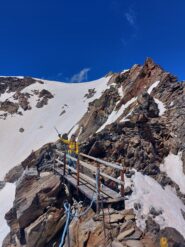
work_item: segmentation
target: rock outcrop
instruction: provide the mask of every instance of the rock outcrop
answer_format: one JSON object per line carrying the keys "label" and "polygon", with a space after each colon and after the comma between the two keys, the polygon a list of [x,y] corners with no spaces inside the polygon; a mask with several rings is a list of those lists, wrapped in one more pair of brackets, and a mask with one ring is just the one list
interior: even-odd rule
{"label": "rock outcrop", "polygon": [[[110,78],[108,87],[99,98],[90,103],[87,111],[78,124],[77,134],[81,143],[81,152],[112,162],[125,166],[125,176],[130,179],[138,171],[155,179],[164,189],[167,185],[172,187],[181,200],[185,205],[185,195],[181,192],[179,187],[166,173],[161,171],[160,166],[166,157],[171,153],[176,155],[180,152],[182,154],[183,168],[185,174],[185,82],[178,82],[176,77],[166,72],[158,65],[156,65],[149,57],[143,65],[134,65],[130,70],[120,73],[109,74]],[[72,203],[71,197],[67,193],[66,187],[58,176],[51,171],[51,166],[55,158],[54,150],[58,143],[50,143],[35,152],[34,151],[18,166],[14,168],[6,175],[5,182],[17,182],[16,195],[13,208],[6,215],[6,219],[11,231],[4,241],[3,247],[17,246],[40,247],[58,246],[60,237],[66,220],[63,203],[66,198]],[[139,229],[135,212],[141,210],[141,203],[134,203],[134,209],[116,210],[112,208],[107,208],[98,215],[91,209],[88,213],[78,218],[73,218],[69,226],[70,246],[84,246],[91,247],[95,246],[134,247],[159,247],[160,237],[166,237],[169,241],[169,246],[185,246],[185,241],[183,237],[176,229],[169,227],[162,227],[155,221],[157,216],[161,216],[163,212],[151,206],[144,230]],[[15,101],[6,100],[0,104],[0,110],[6,112],[0,117],[4,119],[10,114],[18,114],[20,108],[25,111],[30,109],[29,99],[33,96],[20,91],[35,82],[34,79],[26,78],[22,79],[10,78],[0,78],[0,93],[15,92],[13,96]],[[37,99],[36,107],[41,108],[48,104],[48,100],[54,97],[50,92],[45,89],[41,91],[36,90],[32,92]],[[119,174],[112,168],[101,167],[109,174],[117,178]],[[125,190],[125,196],[130,197],[133,192],[132,186],[127,186]],[[84,97],[91,98],[96,93],[95,89],[91,89]],[[113,184],[111,188],[119,191],[118,187]],[[105,178],[105,184],[109,186],[109,180]],[[65,246],[68,246],[68,239],[66,235]],[[64,108],[60,115],[66,114]],[[86,204],[79,213],[86,209]],[[184,210],[181,215],[184,217]]]}

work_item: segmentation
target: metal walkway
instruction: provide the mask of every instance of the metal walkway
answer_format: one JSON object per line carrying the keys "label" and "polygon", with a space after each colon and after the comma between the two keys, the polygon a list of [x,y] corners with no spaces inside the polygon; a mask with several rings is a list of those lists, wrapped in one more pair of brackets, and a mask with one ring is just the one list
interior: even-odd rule
{"label": "metal walkway", "polygon": [[[68,166],[67,162],[66,153],[56,150],[56,156],[55,163],[53,168],[55,173],[59,174],[65,182],[68,182],[76,191],[81,193],[90,200],[94,200],[96,204],[97,211],[99,211],[99,206],[100,202],[106,204],[111,204],[122,203],[124,206],[124,168],[116,164],[111,163],[82,153],[80,153],[78,159],[74,158],[67,154],[68,159],[71,159],[76,162],[76,169],[70,166]],[[120,175],[120,179],[115,178],[102,171],[102,168],[106,168],[104,167],[108,167],[119,170]],[[108,180],[119,187],[120,191],[119,192],[114,190],[103,183],[103,179]],[[71,171],[69,175],[68,173],[69,169]]]}

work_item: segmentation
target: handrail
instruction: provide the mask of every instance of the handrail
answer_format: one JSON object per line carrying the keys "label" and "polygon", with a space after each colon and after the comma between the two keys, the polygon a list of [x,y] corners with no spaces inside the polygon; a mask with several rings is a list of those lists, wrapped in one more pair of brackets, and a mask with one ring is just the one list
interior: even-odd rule
{"label": "handrail", "polygon": [[[121,195],[123,198],[125,193],[124,190],[124,186],[125,184],[124,179],[124,175],[125,169],[121,166],[102,160],[98,158],[93,157],[82,153],[78,154],[81,156],[97,162],[106,166],[111,167],[120,171],[121,180],[113,177],[100,171],[100,167],[98,163],[96,167],[95,167],[90,164],[83,161],[79,160],[79,156],[78,158],[73,157],[69,154],[66,155],[64,152],[56,150],[56,153],[64,157],[64,162],[59,161],[61,160],[56,159],[59,163],[64,164],[64,176],[65,174],[65,168],[66,166],[69,170],[70,169],[77,174],[77,189],[79,186],[79,181],[80,175],[86,177],[88,177],[91,181],[91,182],[95,183],[95,181],[93,179],[86,175],[82,173],[80,173],[80,166],[86,167],[88,169],[93,172],[96,176],[96,178],[98,173],[98,180],[100,183],[100,176],[107,178],[121,185]],[[66,156],[70,158],[71,160],[75,161],[77,165],[77,169],[75,169],[67,165],[66,164]]]}
{"label": "handrail", "polygon": [[[117,179],[109,175],[102,172],[100,172],[100,175],[113,181],[121,185],[124,185],[124,182],[119,179]],[[93,166],[82,161],[80,161],[80,165],[94,172],[96,172],[96,170],[97,168]],[[73,161],[77,161],[77,159],[69,155],[70,159],[75,160]],[[59,161],[58,159],[55,160]],[[62,161],[61,164],[63,164]]]}
{"label": "handrail", "polygon": [[101,159],[90,156],[82,153],[79,154],[79,155],[89,159],[93,160],[102,164],[106,166],[114,168],[119,170],[123,170],[123,167],[109,162],[105,161]]}
{"label": "handrail", "polygon": [[[83,153],[79,153],[79,155],[84,157],[95,161],[105,165],[106,166],[114,168],[119,170],[123,170],[123,167],[116,164],[111,163],[98,158],[93,157]],[[64,155],[64,153],[60,151],[56,150],[57,153],[61,155]],[[77,161],[77,159],[73,157],[72,157],[68,154],[72,160],[73,159],[75,161]]]}

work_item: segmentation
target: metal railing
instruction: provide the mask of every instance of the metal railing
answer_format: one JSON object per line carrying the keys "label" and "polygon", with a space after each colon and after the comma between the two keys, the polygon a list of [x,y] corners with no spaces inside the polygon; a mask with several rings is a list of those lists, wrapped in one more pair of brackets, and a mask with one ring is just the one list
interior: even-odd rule
{"label": "metal railing", "polygon": [[[80,181],[80,179],[87,180],[91,182],[94,186],[96,191],[97,203],[97,211],[99,211],[99,207],[101,188],[101,178],[103,177],[110,180],[119,185],[121,186],[120,191],[121,197],[124,197],[124,175],[125,171],[124,167],[120,166],[117,164],[112,163],[81,153],[78,156],[78,158],[72,157],[72,156],[61,151],[56,150],[56,152],[59,156],[63,158],[63,162],[59,159],[55,159],[58,163],[63,165],[63,176],[67,175],[66,174],[67,169],[72,171],[72,172],[76,174],[76,184],[77,190],[79,189]],[[109,175],[104,172],[101,171],[101,165],[115,169],[119,170],[121,179],[116,178]],[[82,167],[83,167],[91,171],[94,176],[95,174],[95,179],[92,178],[84,173],[80,172]],[[67,164],[67,157],[73,161],[76,162],[76,169],[72,167]],[[96,163],[96,167],[82,160],[80,160],[80,156],[91,161],[93,161]]]}

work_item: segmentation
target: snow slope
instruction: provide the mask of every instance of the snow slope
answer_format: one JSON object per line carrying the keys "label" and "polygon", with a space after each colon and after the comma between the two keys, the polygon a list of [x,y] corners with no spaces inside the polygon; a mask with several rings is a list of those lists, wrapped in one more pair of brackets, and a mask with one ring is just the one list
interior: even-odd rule
{"label": "snow slope", "polygon": [[9,210],[13,205],[13,201],[15,196],[15,185],[13,184],[7,183],[4,188],[0,191],[0,226],[0,246],[2,246],[3,239],[4,239],[9,232],[10,230],[7,224],[5,218],[4,220],[4,216]]}
{"label": "snow slope", "polygon": [[160,169],[161,171],[166,172],[169,177],[178,185],[179,185],[180,191],[185,194],[185,175],[183,171],[183,163],[181,157],[182,153],[177,154],[179,155],[175,155],[171,153],[165,158],[164,163],[165,164],[161,164]]}
{"label": "snow slope", "polygon": [[[0,119],[0,165],[1,169],[0,180],[4,177],[5,173],[9,171],[9,169],[23,161],[32,151],[37,149],[49,142],[57,141],[57,135],[54,129],[55,125],[61,133],[67,132],[76,125],[87,110],[88,104],[95,99],[100,97],[102,93],[107,87],[107,82],[109,81],[109,77],[106,78],[102,78],[98,80],[86,83],[63,83],[48,81],[43,81],[45,84],[36,83],[29,86],[22,90],[21,92],[31,93],[32,95],[29,101],[32,108],[30,111],[23,111],[23,116],[18,115],[8,116],[6,120]],[[47,105],[42,108],[36,108],[35,106],[37,102],[38,96],[34,95],[33,90],[40,90],[45,89],[51,92],[54,96],[54,98],[50,99]],[[83,96],[88,93],[88,89],[92,89],[95,88],[96,92],[92,98],[88,99]],[[7,92],[0,96],[0,101],[10,97],[13,102],[12,93],[8,94]],[[20,134],[19,129],[24,127],[24,132]],[[67,111],[60,116],[60,115],[64,110]]]}
{"label": "snow slope", "polygon": [[162,214],[156,217],[155,216],[155,221],[160,225],[161,229],[165,227],[171,227],[176,228],[185,238],[185,219],[183,218],[181,210],[185,211],[185,206],[182,202],[177,196],[175,191],[169,186],[163,189],[159,183],[152,178],[148,176],[144,175],[139,172],[135,172],[135,175],[131,179],[125,178],[126,182],[126,186],[131,186],[133,191],[133,192],[129,198],[129,200],[126,200],[126,207],[129,208],[134,207],[134,203],[140,203],[141,209],[136,211],[137,223],[138,227],[144,230],[145,226],[145,221],[150,214],[150,210],[153,206],[157,210],[161,210]]}

